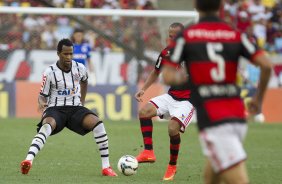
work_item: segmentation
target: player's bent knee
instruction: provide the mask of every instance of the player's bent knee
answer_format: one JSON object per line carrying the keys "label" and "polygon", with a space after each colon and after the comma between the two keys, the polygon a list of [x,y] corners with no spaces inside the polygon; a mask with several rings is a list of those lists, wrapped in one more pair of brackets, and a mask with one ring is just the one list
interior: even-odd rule
{"label": "player's bent knee", "polygon": [[148,113],[148,111],[147,110],[142,108],[142,109],[139,110],[138,114],[140,118],[146,118]]}
{"label": "player's bent knee", "polygon": [[180,128],[181,128],[178,122],[171,120],[168,125],[168,132],[170,136],[174,136],[178,134],[180,132]]}
{"label": "player's bent knee", "polygon": [[151,109],[145,108],[141,108],[143,109],[140,109],[138,113],[140,119],[141,118],[150,118],[154,116],[155,116],[156,113]]}
{"label": "player's bent knee", "polygon": [[84,129],[85,128],[87,130],[92,130],[95,126],[100,120],[98,117],[92,114],[87,114],[84,118],[82,124]]}

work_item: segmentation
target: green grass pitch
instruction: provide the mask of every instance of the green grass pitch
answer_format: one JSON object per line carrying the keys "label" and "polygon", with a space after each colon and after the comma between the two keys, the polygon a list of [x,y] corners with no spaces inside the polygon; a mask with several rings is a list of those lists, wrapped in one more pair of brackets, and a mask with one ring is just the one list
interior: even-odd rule
{"label": "green grass pitch", "polygon": [[[35,159],[32,168],[27,176],[20,173],[19,164],[25,157],[32,139],[35,134],[35,126],[38,120],[34,119],[0,119],[0,183],[6,184],[27,183],[31,184],[36,183],[110,183],[162,183],[162,178],[169,160],[169,141],[167,133],[167,122],[154,122],[154,132],[153,136],[155,153],[158,160],[153,164],[140,164],[136,175],[127,177],[119,173],[119,177],[114,178],[104,177],[101,174],[101,164],[98,150],[91,133],[83,137],[76,134],[66,129],[59,134],[48,138],[47,142],[44,148]],[[249,131],[245,142],[245,146],[248,156],[247,164],[251,182],[255,184],[275,184],[282,183],[282,124],[254,124],[249,124]],[[196,184],[203,183],[202,174],[204,159],[202,155],[198,139],[196,126],[191,124],[186,133],[182,136],[182,140],[178,164],[178,170],[175,179],[172,183],[183,183]],[[110,159],[113,167],[118,173],[116,165],[118,160],[121,156],[126,154],[137,155],[139,151],[143,149],[141,135],[138,121],[116,122],[105,121],[105,123],[110,143]]]}

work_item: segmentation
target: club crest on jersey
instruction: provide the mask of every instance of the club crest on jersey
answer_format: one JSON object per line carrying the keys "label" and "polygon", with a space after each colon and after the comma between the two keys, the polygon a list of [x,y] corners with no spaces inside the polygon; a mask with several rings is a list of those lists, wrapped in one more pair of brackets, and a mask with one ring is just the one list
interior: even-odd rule
{"label": "club crest on jersey", "polygon": [[170,56],[170,51],[167,51],[166,57]]}
{"label": "club crest on jersey", "polygon": [[61,90],[58,91],[58,95],[73,95],[77,93],[78,91],[78,87],[74,88]]}
{"label": "club crest on jersey", "polygon": [[80,79],[80,74],[79,73],[75,73],[73,76],[75,81],[79,81]]}

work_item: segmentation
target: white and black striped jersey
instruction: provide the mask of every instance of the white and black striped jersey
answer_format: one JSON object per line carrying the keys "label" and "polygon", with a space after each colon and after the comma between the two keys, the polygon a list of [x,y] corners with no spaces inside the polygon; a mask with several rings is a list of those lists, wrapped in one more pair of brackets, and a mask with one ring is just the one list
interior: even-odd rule
{"label": "white and black striped jersey", "polygon": [[81,102],[80,97],[81,99],[80,82],[85,82],[88,78],[87,70],[83,64],[72,61],[72,66],[70,72],[65,72],[59,68],[58,63],[55,63],[47,68],[44,73],[41,86],[40,95],[45,96],[43,97],[48,97],[48,107],[57,106],[82,106]]}

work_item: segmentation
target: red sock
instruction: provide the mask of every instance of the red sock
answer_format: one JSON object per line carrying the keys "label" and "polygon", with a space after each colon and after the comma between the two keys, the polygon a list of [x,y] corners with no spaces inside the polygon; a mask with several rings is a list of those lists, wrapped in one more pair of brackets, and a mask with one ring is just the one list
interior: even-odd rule
{"label": "red sock", "polygon": [[180,146],[181,138],[180,140],[180,135],[178,132],[178,134],[174,136],[170,136],[170,160],[169,164],[172,165],[176,165],[177,163],[178,155]]}
{"label": "red sock", "polygon": [[153,149],[152,140],[152,135],[153,127],[152,120],[150,119],[140,118],[139,121],[140,119],[140,124],[143,138],[144,146],[145,149],[147,150],[151,150]]}

